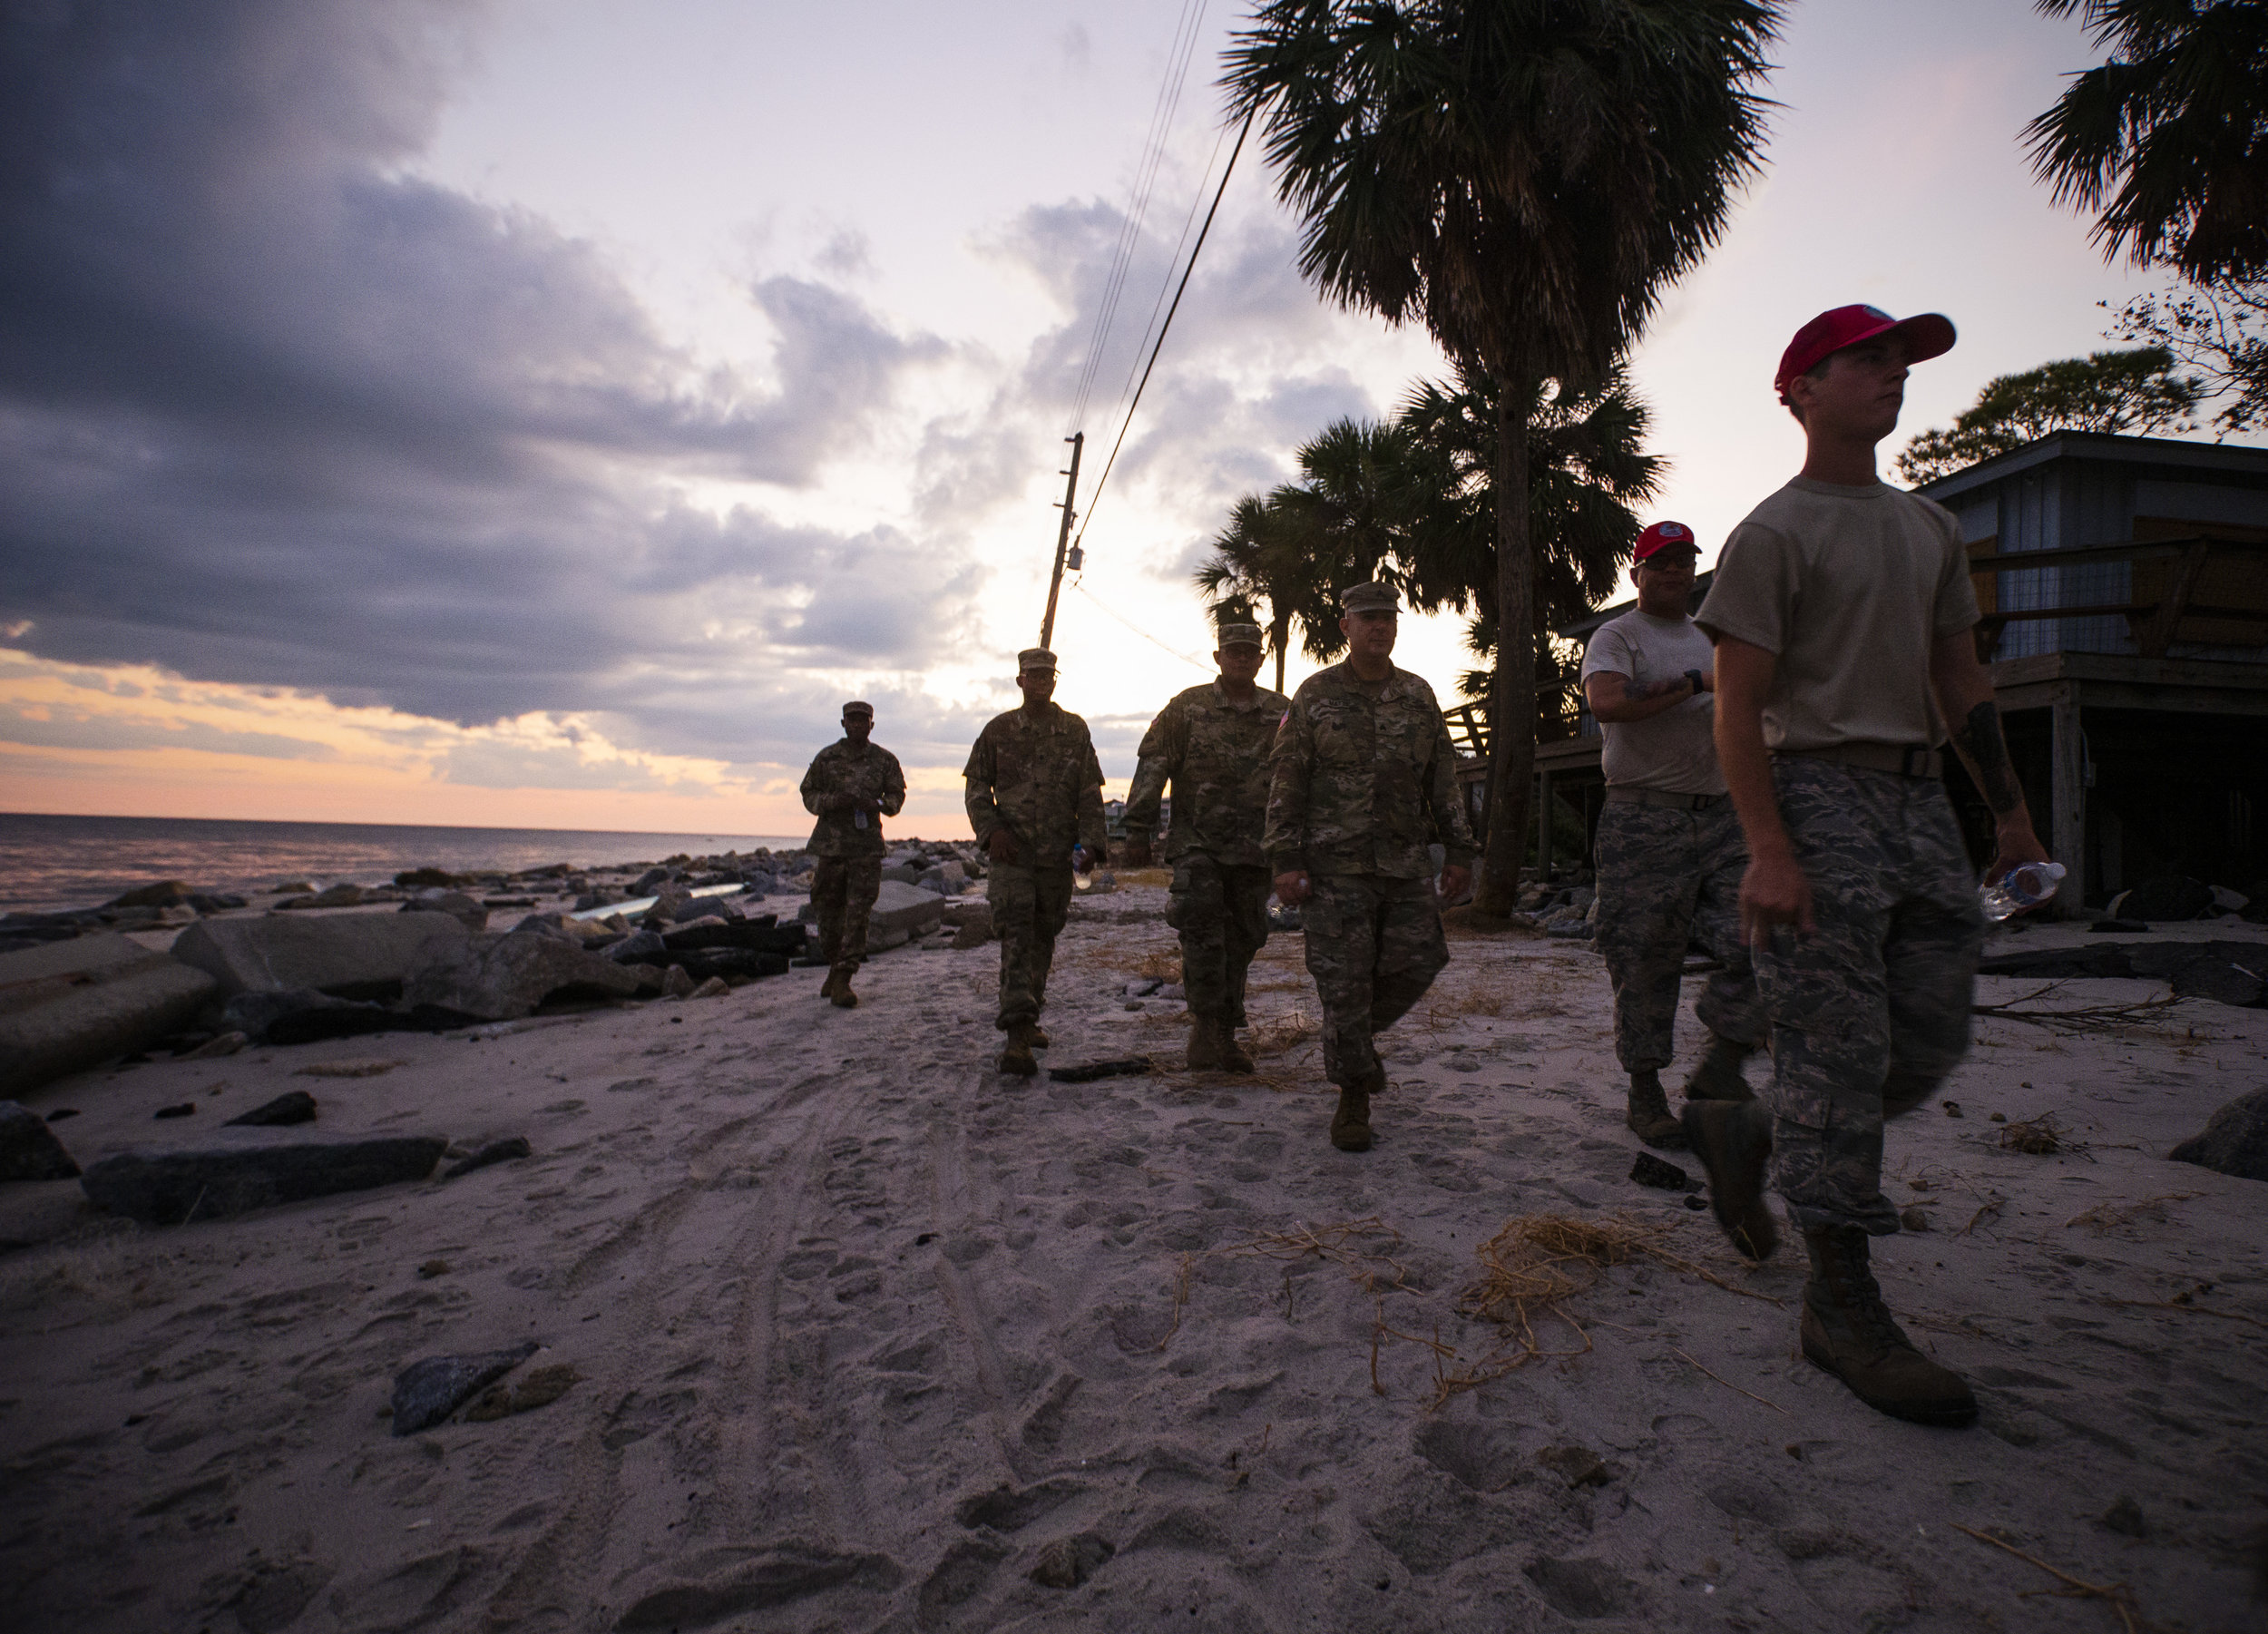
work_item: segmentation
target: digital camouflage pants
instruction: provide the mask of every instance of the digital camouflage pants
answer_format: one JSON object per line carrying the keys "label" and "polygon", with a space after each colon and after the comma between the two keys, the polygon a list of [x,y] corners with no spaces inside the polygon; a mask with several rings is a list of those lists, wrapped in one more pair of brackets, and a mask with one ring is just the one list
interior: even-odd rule
{"label": "digital camouflage pants", "polygon": [[865,957],[870,915],[879,894],[881,856],[871,855],[848,857],[820,857],[815,865],[811,890],[819,936],[820,956],[830,964],[841,963],[860,964]]}
{"label": "digital camouflage pants", "polygon": [[1697,938],[1725,968],[1711,975],[1696,1003],[1696,1014],[1713,1032],[1741,1043],[1765,1042],[1765,1022],[1751,961],[1740,932],[1737,895],[1748,858],[1736,817],[1728,798],[1699,810],[1656,807],[1610,799],[1600,815],[1596,838],[1598,906],[1594,946],[1607,965],[1613,991],[1617,1057],[1626,1072],[1658,1071],[1673,1060],[1673,1025],[1688,942]]}
{"label": "digital camouflage pants", "polygon": [[1374,1048],[1374,1035],[1399,1019],[1424,994],[1449,957],[1437,905],[1429,879],[1398,879],[1369,875],[1312,875],[1312,895],[1301,907],[1307,969],[1315,981],[1322,1008],[1325,1076],[1339,1087],[1383,1088],[1383,1073]]}
{"label": "digital camouflage pants", "polygon": [[1020,1023],[1036,1023],[1043,1005],[1055,941],[1064,926],[1073,889],[1073,871],[1069,864],[1044,867],[995,863],[988,875],[987,896],[1002,954],[997,1027],[1003,1032]]}
{"label": "digital camouflage pants", "polygon": [[1267,866],[1226,865],[1203,853],[1190,852],[1177,859],[1167,914],[1168,923],[1178,932],[1182,954],[1183,983],[1189,1012],[1194,1017],[1221,1020],[1235,1027],[1246,1022],[1244,1002],[1249,964],[1269,937],[1266,901],[1273,885]]}
{"label": "digital camouflage pants", "polygon": [[1781,926],[1754,957],[1770,1025],[1775,1074],[1768,1100],[1774,1117],[1774,1184],[1797,1227],[1855,1224],[1878,1236],[1898,1231],[1897,1210],[1880,1190],[1884,1119],[1922,1104],[1964,1054],[1969,1042],[1974,974],[1985,931],[1975,877],[1950,799],[1939,782],[1847,768],[1804,757],[1780,757],[1772,766],[1780,814],[1813,892],[1816,933],[1804,936]]}

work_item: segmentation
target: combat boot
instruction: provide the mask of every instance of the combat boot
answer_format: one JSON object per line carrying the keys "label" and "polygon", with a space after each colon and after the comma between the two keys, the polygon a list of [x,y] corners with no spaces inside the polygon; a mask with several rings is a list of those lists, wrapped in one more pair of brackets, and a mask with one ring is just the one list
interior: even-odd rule
{"label": "combat boot", "polygon": [[1688,1144],[1707,1172],[1712,1206],[1716,1220],[1737,1248],[1749,1258],[1761,1261],[1770,1257],[1777,1246],[1776,1228],[1763,1190],[1771,1148],[1771,1119],[1760,1102],[1688,1101],[1681,1119]]}
{"label": "combat boot", "polygon": [[1030,1025],[1030,1047],[1035,1051],[1042,1051],[1049,1048],[1051,1041],[1046,1032],[1035,1022]]}
{"label": "combat boot", "polygon": [[1668,1108],[1657,1071],[1648,1070],[1631,1073],[1625,1124],[1647,1146],[1668,1150],[1683,1150],[1686,1143],[1682,1126]]}
{"label": "combat boot", "polygon": [[859,1000],[852,990],[852,981],[857,968],[855,964],[845,963],[835,965],[831,970],[829,983],[833,990],[828,995],[832,1003],[836,1007],[847,1009],[856,1007]]}
{"label": "combat boot", "polygon": [[1237,1074],[1248,1074],[1256,1071],[1254,1060],[1237,1040],[1234,1022],[1222,1022],[1217,1033],[1220,1053],[1220,1069],[1227,1072]]}
{"label": "combat boot", "polygon": [[1191,1071],[1216,1070],[1223,1065],[1223,1055],[1220,1043],[1222,1026],[1217,1018],[1193,1013],[1188,1017],[1188,1035],[1186,1057],[1186,1067]]}
{"label": "combat boot", "polygon": [[1371,1150],[1374,1137],[1369,1121],[1370,1091],[1369,1086],[1343,1086],[1330,1127],[1330,1142],[1341,1151],[1362,1152]]}
{"label": "combat boot", "polygon": [[1031,1023],[1019,1022],[1008,1028],[1006,1042],[997,1069],[1003,1074],[1028,1078],[1037,1075],[1038,1065],[1032,1052],[1032,1035],[1036,1030]]}
{"label": "combat boot", "polygon": [[830,965],[828,974],[819,992],[819,996],[832,1002],[842,989],[844,979],[843,966],[838,964]]}
{"label": "combat boot", "polygon": [[1686,1099],[1743,1101],[1755,1100],[1755,1093],[1745,1079],[1743,1064],[1755,1047],[1712,1033],[1706,1052],[1682,1088]]}
{"label": "combat boot", "polygon": [[1841,1379],[1866,1404],[1891,1416],[1929,1425],[1960,1427],[1974,1423],[1978,1406],[1970,1389],[1958,1375],[1930,1359],[1912,1345],[1882,1301],[1879,1287],[1870,1271],[1868,1236],[1861,1227],[1842,1225],[1804,1228],[1812,1269],[1804,1291],[1800,1342],[1806,1359]]}

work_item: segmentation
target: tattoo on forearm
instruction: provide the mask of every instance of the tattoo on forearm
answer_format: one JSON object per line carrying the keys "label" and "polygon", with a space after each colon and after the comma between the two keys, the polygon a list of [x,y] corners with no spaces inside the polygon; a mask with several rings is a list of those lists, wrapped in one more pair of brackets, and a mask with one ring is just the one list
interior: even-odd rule
{"label": "tattoo on forearm", "polygon": [[1970,763],[1986,800],[1996,815],[2006,815],[2023,804],[2023,792],[2009,760],[1997,704],[1989,700],[1975,706],[1952,736],[1954,743]]}

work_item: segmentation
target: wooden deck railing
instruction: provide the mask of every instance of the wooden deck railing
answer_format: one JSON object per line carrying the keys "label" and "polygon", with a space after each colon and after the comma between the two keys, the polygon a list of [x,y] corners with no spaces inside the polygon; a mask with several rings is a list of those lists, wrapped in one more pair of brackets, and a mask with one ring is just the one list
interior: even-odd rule
{"label": "wooden deck railing", "polygon": [[2195,535],[2186,537],[2033,551],[1999,553],[1970,559],[1970,575],[2119,563],[2167,563],[2171,572],[2161,590],[2150,598],[2003,610],[1995,595],[1979,627],[1980,656],[1990,660],[2010,621],[2123,615],[2129,622],[2137,652],[2144,658],[2164,659],[2185,620],[2210,620],[2256,627],[2268,645],[2268,595],[2252,606],[2210,604],[2195,598],[2215,555],[2268,560],[2268,542]]}

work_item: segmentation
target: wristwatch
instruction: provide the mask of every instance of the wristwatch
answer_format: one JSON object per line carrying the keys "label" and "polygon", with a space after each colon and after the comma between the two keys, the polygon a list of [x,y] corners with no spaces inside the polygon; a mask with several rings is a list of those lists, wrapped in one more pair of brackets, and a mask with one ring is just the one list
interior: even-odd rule
{"label": "wristwatch", "polygon": [[1703,673],[1696,669],[1689,669],[1683,673],[1692,685],[1695,696],[1698,696],[1705,690]]}

